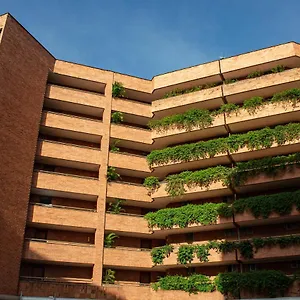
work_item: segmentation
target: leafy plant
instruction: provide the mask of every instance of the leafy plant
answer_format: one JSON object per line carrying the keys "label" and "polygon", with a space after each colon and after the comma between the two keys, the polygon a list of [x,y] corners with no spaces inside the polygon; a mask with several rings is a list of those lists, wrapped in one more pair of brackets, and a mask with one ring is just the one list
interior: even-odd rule
{"label": "leafy plant", "polygon": [[257,71],[259,70],[253,72],[249,74],[248,73],[247,79],[259,77],[265,74],[261,71]]}
{"label": "leafy plant", "polygon": [[294,106],[299,102],[300,102],[300,89],[294,88],[292,89],[287,90],[274,94],[272,98],[271,97],[271,102],[274,103],[282,101],[287,101],[291,102]]}
{"label": "leafy plant", "polygon": [[228,204],[224,203],[205,203],[201,205],[189,204],[181,207],[175,208],[167,208],[161,209],[155,212],[151,212],[147,213],[144,217],[148,222],[149,227],[152,228],[155,226],[164,229],[171,228],[175,226],[179,226],[180,228],[184,228],[192,224],[199,224],[204,225],[217,224],[218,216],[221,215],[227,217],[232,217],[232,210]]}
{"label": "leafy plant", "polygon": [[183,162],[188,162],[193,160],[197,160],[214,157],[219,154],[228,153],[226,152],[233,153],[246,146],[249,150],[256,150],[270,148],[275,143],[282,145],[287,142],[291,142],[300,138],[300,123],[291,123],[286,125],[279,125],[272,129],[268,127],[262,129],[241,134],[232,134],[228,137],[224,138],[219,138],[206,141],[202,141],[195,143],[185,144],[173,147],[169,147],[159,150],[153,150],[147,157],[147,161],[150,167],[157,165],[162,165],[170,163]]}
{"label": "leafy plant", "polygon": [[126,201],[125,200],[117,199],[116,198],[114,202],[109,202],[108,205],[108,211],[114,214],[119,214],[123,211],[125,210],[122,208],[122,204]]}
{"label": "leafy plant", "polygon": [[111,269],[106,269],[104,274],[103,277],[103,283],[108,284],[114,284],[115,282],[115,271],[114,271]]}
{"label": "leafy plant", "polygon": [[182,245],[178,248],[177,259],[178,263],[183,264],[187,264],[192,262],[194,258],[194,246],[186,245]]}
{"label": "leafy plant", "polygon": [[282,65],[277,65],[277,66],[271,69],[272,74],[273,73],[277,73],[285,71],[287,69]]}
{"label": "leafy plant", "polygon": [[115,181],[121,178],[120,174],[117,173],[115,168],[111,166],[108,166],[107,171],[107,180],[110,181]]}
{"label": "leafy plant", "polygon": [[112,248],[114,243],[115,243],[115,239],[118,238],[118,237],[119,236],[114,233],[109,233],[109,234],[105,236],[104,241],[104,247],[107,248]]}
{"label": "leafy plant", "polygon": [[164,246],[153,248],[151,251],[152,263],[153,261],[154,265],[162,264],[164,259],[170,255],[173,252],[174,248],[172,245],[164,245]]}
{"label": "leafy plant", "polygon": [[154,191],[159,188],[160,184],[158,177],[152,176],[145,178],[143,185],[151,192],[155,192]]}
{"label": "leafy plant", "polygon": [[188,277],[185,277],[177,275],[173,276],[168,275],[159,279],[156,283],[152,284],[152,288],[157,291],[158,289],[165,290],[182,290],[189,293],[208,292],[213,292],[215,289],[215,285],[213,281],[207,276],[200,274],[194,274]]}
{"label": "leafy plant", "polygon": [[244,101],[243,106],[243,108],[247,110],[249,114],[253,114],[256,113],[258,107],[262,105],[263,103],[263,98],[261,97],[253,97],[249,99]]}
{"label": "leafy plant", "polygon": [[114,153],[116,153],[120,152],[120,148],[116,146],[118,145],[117,144],[121,141],[117,140],[110,146],[110,151]]}
{"label": "leafy plant", "polygon": [[119,124],[123,122],[124,117],[122,112],[113,112],[111,115],[111,122],[115,124]]}
{"label": "leafy plant", "polygon": [[125,89],[122,83],[118,82],[114,82],[112,85],[112,97],[117,98],[121,98],[125,97]]}
{"label": "leafy plant", "polygon": [[153,120],[148,123],[148,126],[152,129],[158,131],[165,131],[173,127],[180,129],[190,130],[193,128],[199,128],[201,129],[206,128],[212,125],[213,119],[209,110],[203,109],[191,109],[182,114],[177,114],[165,117],[159,120]]}
{"label": "leafy plant", "polygon": [[213,113],[211,114],[215,114],[215,115],[224,113],[228,115],[233,112],[238,110],[240,107],[237,105],[233,103],[229,103],[221,105],[220,109],[216,111]]}
{"label": "leafy plant", "polygon": [[232,207],[235,214],[240,214],[246,211],[250,211],[255,218],[263,217],[261,218],[268,218],[273,212],[279,215],[287,215],[291,213],[294,204],[300,212],[300,190],[293,192],[284,192],[276,194],[267,195],[263,195],[239,199],[233,202]]}
{"label": "leafy plant", "polygon": [[234,297],[238,297],[241,290],[252,292],[256,294],[262,294],[267,295],[271,297],[276,297],[278,294],[282,296],[291,284],[293,280],[283,273],[279,271],[269,270],[264,270],[260,271],[254,271],[246,273],[231,272],[218,274],[218,275],[215,279],[215,283],[218,291],[219,291],[223,294],[229,294]]}
{"label": "leafy plant", "polygon": [[231,84],[239,81],[237,80],[239,79],[226,79],[224,82],[224,84],[228,85],[226,84]]}

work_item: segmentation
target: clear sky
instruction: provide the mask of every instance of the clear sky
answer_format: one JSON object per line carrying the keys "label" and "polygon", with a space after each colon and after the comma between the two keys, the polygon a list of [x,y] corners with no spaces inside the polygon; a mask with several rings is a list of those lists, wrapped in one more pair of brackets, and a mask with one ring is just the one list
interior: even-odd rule
{"label": "clear sky", "polygon": [[9,12],[58,59],[71,61],[141,77],[150,78],[154,75],[229,56],[290,41],[300,42],[300,25],[299,20],[300,0],[47,0],[0,0],[0,14]]}

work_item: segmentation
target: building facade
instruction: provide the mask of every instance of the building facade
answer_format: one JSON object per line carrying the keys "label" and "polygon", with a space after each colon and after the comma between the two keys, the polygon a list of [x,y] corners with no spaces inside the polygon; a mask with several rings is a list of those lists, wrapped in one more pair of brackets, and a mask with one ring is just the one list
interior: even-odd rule
{"label": "building facade", "polygon": [[[0,295],[49,296],[77,298],[124,299],[225,299],[228,295],[240,298],[258,297],[267,292],[244,287],[232,292],[225,284],[235,273],[240,277],[255,274],[255,280],[264,274],[272,279],[286,280],[286,289],[273,291],[292,297],[300,296],[300,286],[295,275],[300,269],[300,59],[300,44],[292,42],[156,76],[148,80],[77,64],[56,59],[41,45],[9,14],[0,16],[0,147],[1,151],[0,246]],[[174,282],[174,276],[187,280],[196,274],[203,274],[209,283],[191,286],[200,293],[190,295]],[[156,282],[157,292],[149,286]]]}

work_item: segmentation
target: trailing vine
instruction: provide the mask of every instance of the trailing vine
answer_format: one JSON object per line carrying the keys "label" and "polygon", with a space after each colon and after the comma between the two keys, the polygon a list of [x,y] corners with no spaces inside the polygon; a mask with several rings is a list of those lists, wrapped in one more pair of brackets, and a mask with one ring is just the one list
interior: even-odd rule
{"label": "trailing vine", "polygon": [[151,251],[152,263],[153,261],[154,265],[162,264],[164,259],[170,255],[173,252],[174,248],[172,245],[164,245],[164,246],[153,248]]}
{"label": "trailing vine", "polygon": [[275,194],[267,195],[261,195],[252,197],[244,198],[239,199],[233,202],[232,207],[235,214],[240,214],[246,211],[250,211],[255,218],[268,218],[273,212],[279,215],[287,215],[291,213],[293,206],[295,206],[300,212],[300,190],[293,192],[284,192]]}
{"label": "trailing vine", "polygon": [[230,294],[235,297],[238,297],[241,290],[243,290],[257,294],[261,294],[272,297],[283,296],[284,293],[292,283],[294,279],[292,279],[280,271],[270,270],[264,270],[260,271],[254,271],[246,273],[231,272],[218,274],[214,281],[217,289],[219,291],[223,294]]}
{"label": "trailing vine", "polygon": [[209,110],[203,109],[191,109],[182,114],[177,114],[165,117],[159,120],[153,120],[148,123],[148,126],[152,129],[159,131],[165,131],[171,128],[190,130],[195,127],[201,129],[209,127],[213,123],[213,118]]}
{"label": "trailing vine", "polygon": [[161,131],[165,131],[171,128],[176,128],[190,130],[198,127],[201,129],[211,126],[214,120],[215,116],[222,114],[230,115],[230,113],[234,112],[238,113],[242,109],[246,109],[250,114],[255,113],[258,108],[263,106],[269,103],[286,102],[290,102],[294,105],[300,102],[300,89],[295,88],[274,94],[271,99],[263,99],[260,97],[254,97],[244,101],[244,103],[240,106],[232,103],[224,104],[218,109],[213,111],[209,111],[204,109],[192,109],[184,113],[175,115],[167,116],[159,120],[154,120],[150,121],[148,125],[152,130]]}
{"label": "trailing vine", "polygon": [[143,185],[151,192],[153,192],[159,188],[160,184],[158,177],[152,176],[148,176],[150,177],[145,178]]}
{"label": "trailing vine", "polygon": [[[198,186],[198,187],[207,188],[213,183],[220,182],[225,186],[237,186],[243,184],[248,178],[259,174],[264,173],[270,176],[275,176],[279,171],[292,165],[296,165],[300,163],[300,153],[296,153],[285,156],[268,157],[261,159],[253,160],[245,162],[238,162],[234,168],[219,166],[209,168],[196,171],[186,171],[176,174],[167,176],[165,180],[166,184],[166,188],[165,189],[170,196],[174,197],[183,195],[186,191],[186,187],[190,188]],[[155,186],[159,186],[158,180],[155,176]],[[144,180],[148,184],[148,178],[153,178],[149,177]]]}
{"label": "trailing vine", "polygon": [[300,138],[300,123],[291,123],[286,125],[279,125],[272,129],[268,127],[262,129],[241,134],[233,134],[225,138],[219,138],[206,141],[202,141],[195,143],[186,144],[172,147],[168,147],[160,150],[153,150],[147,157],[147,161],[150,167],[169,163],[184,162],[214,157],[219,154],[228,153],[234,153],[245,146],[250,150],[268,149],[275,143],[279,145],[282,145],[287,142],[291,142]]}
{"label": "trailing vine", "polygon": [[151,228],[155,227],[155,226],[161,229],[169,229],[175,226],[179,226],[180,228],[184,228],[192,224],[199,224],[204,225],[217,224],[218,216],[222,214],[222,216],[227,217],[232,217],[232,210],[228,204],[224,203],[205,203],[201,205],[189,204],[181,207],[175,208],[167,208],[161,209],[155,212],[151,212],[147,213],[144,217],[148,222],[148,226]]}
{"label": "trailing vine", "polygon": [[173,276],[168,275],[164,277],[160,277],[158,281],[150,286],[156,291],[160,289],[163,290],[182,290],[189,293],[208,292],[213,292],[215,289],[215,285],[213,281],[207,276],[200,274],[194,274],[187,277],[177,275]]}
{"label": "trailing vine", "polygon": [[112,85],[112,97],[117,98],[121,98],[125,97],[125,89],[122,83],[118,82],[114,82]]}
{"label": "trailing vine", "polygon": [[178,263],[183,264],[187,264],[192,262],[194,258],[194,251],[195,247],[194,246],[186,245],[181,245],[178,249],[177,255],[177,259]]}

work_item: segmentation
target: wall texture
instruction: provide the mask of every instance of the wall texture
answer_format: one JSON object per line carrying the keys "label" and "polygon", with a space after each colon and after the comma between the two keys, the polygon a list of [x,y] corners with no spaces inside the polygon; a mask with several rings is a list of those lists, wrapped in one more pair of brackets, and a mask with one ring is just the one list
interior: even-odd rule
{"label": "wall texture", "polygon": [[0,45],[0,117],[1,121],[0,136],[1,169],[0,174],[0,244],[6,247],[0,247],[0,294],[17,294],[18,290],[19,273],[27,211],[33,164],[45,89],[48,72],[54,65],[54,58],[22,27],[9,15],[2,15],[0,24],[4,24]]}

